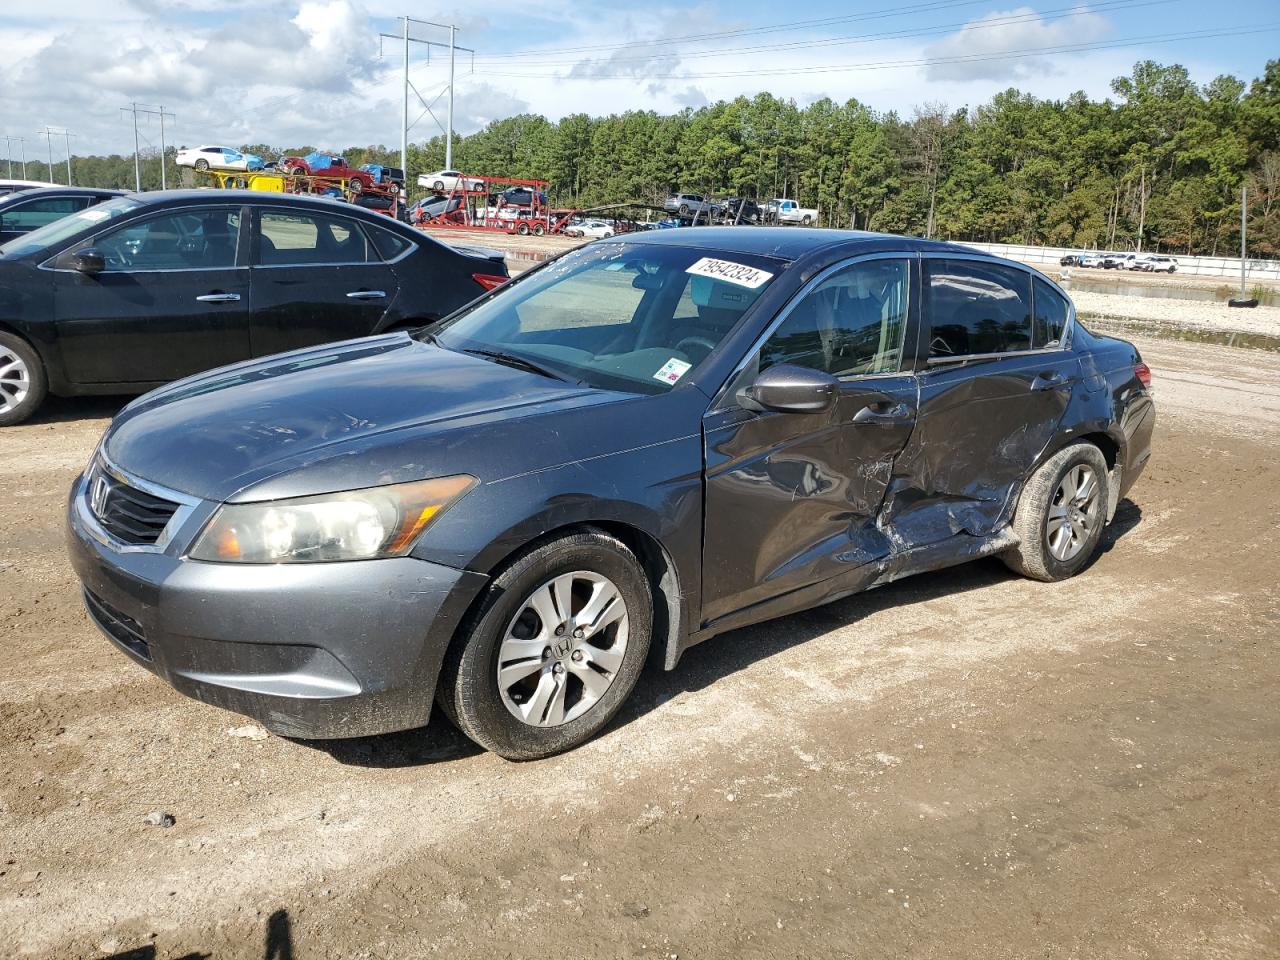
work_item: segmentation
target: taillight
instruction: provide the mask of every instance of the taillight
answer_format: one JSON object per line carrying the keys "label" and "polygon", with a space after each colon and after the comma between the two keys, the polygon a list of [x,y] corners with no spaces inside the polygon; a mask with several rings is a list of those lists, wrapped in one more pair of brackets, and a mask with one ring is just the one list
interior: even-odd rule
{"label": "taillight", "polygon": [[1152,384],[1152,374],[1150,369],[1145,363],[1139,362],[1134,366],[1134,372],[1137,377],[1145,388],[1150,388]]}
{"label": "taillight", "polygon": [[472,275],[474,280],[486,291],[491,290],[506,282],[509,278],[505,276],[476,273]]}

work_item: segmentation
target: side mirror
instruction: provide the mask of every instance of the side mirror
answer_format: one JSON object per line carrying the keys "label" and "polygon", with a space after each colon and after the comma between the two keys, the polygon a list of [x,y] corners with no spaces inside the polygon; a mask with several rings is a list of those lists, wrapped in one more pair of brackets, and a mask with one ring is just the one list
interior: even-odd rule
{"label": "side mirror", "polygon": [[839,379],[824,372],[789,364],[776,364],[761,372],[752,383],[739,392],[739,400],[750,409],[769,410],[786,413],[818,413],[830,409],[835,403],[839,389]]}
{"label": "side mirror", "polygon": [[106,266],[104,257],[96,248],[86,248],[73,255],[71,259],[71,267],[76,271],[86,275],[95,275],[104,271]]}

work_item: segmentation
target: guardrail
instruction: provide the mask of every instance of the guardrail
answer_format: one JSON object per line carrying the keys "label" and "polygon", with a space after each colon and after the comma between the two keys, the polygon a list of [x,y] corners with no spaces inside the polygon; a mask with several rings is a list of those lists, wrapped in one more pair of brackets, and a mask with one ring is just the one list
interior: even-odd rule
{"label": "guardrail", "polygon": [[[1057,266],[1062,256],[1084,252],[1078,248],[1043,247],[1039,246],[984,243],[956,241],[963,245],[996,255],[1035,264],[1049,264]],[[1184,256],[1170,253],[1178,262],[1177,270],[1179,274],[1222,278],[1226,281],[1239,281],[1241,262],[1240,258],[1223,257]],[[1247,277],[1249,283],[1260,281],[1280,282],[1280,261],[1249,258],[1247,262]]]}

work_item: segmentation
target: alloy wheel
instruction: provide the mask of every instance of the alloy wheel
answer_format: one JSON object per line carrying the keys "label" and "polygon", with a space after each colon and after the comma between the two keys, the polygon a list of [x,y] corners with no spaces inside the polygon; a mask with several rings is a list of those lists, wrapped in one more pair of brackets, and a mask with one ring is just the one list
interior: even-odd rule
{"label": "alloy wheel", "polygon": [[1098,476],[1088,464],[1076,464],[1071,467],[1060,481],[1049,508],[1045,530],[1046,544],[1051,555],[1060,562],[1072,561],[1083,549],[1098,522],[1100,507]]}
{"label": "alloy wheel", "polygon": [[609,578],[594,572],[582,570],[556,576],[538,587],[524,599],[506,628],[498,652],[496,677],[502,701],[511,714],[527,725],[550,728],[571,722],[591,709],[608,691],[622,665],[627,646],[629,618],[626,604],[617,586]]}
{"label": "alloy wheel", "polygon": [[26,399],[31,386],[31,373],[23,359],[14,351],[0,345],[0,414],[9,413]]}

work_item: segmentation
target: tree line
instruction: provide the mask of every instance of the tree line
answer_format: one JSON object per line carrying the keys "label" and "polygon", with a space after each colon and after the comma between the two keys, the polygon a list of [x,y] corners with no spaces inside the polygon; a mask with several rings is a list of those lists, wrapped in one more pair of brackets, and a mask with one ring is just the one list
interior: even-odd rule
{"label": "tree line", "polygon": [[[1143,61],[1110,84],[1113,96],[1098,102],[1078,92],[1063,100],[1043,100],[1011,88],[981,106],[953,109],[939,102],[918,106],[910,116],[877,112],[857,101],[819,100],[805,107],[764,93],[669,114],[641,110],[599,117],[575,113],[555,122],[531,113],[497,120],[472,135],[454,137],[454,167],[469,173],[548,180],[553,205],[589,207],[627,201],[659,206],[671,190],[722,196],[789,197],[820,209],[823,225],[961,240],[1229,255],[1239,249],[1240,187],[1247,186],[1250,255],[1280,256],[1280,60],[1274,60],[1249,84],[1228,75],[1197,85],[1182,66]],[[74,157],[77,183],[133,188],[133,159],[129,157]],[[443,168],[443,137],[410,146],[411,174]],[[398,164],[398,152],[373,146],[345,150],[349,162]],[[268,157],[306,152],[310,147],[281,149],[259,144],[245,148]],[[143,188],[159,187],[159,164],[147,162]],[[43,178],[43,164],[28,163],[28,175]],[[66,179],[56,162],[52,180]]]}

